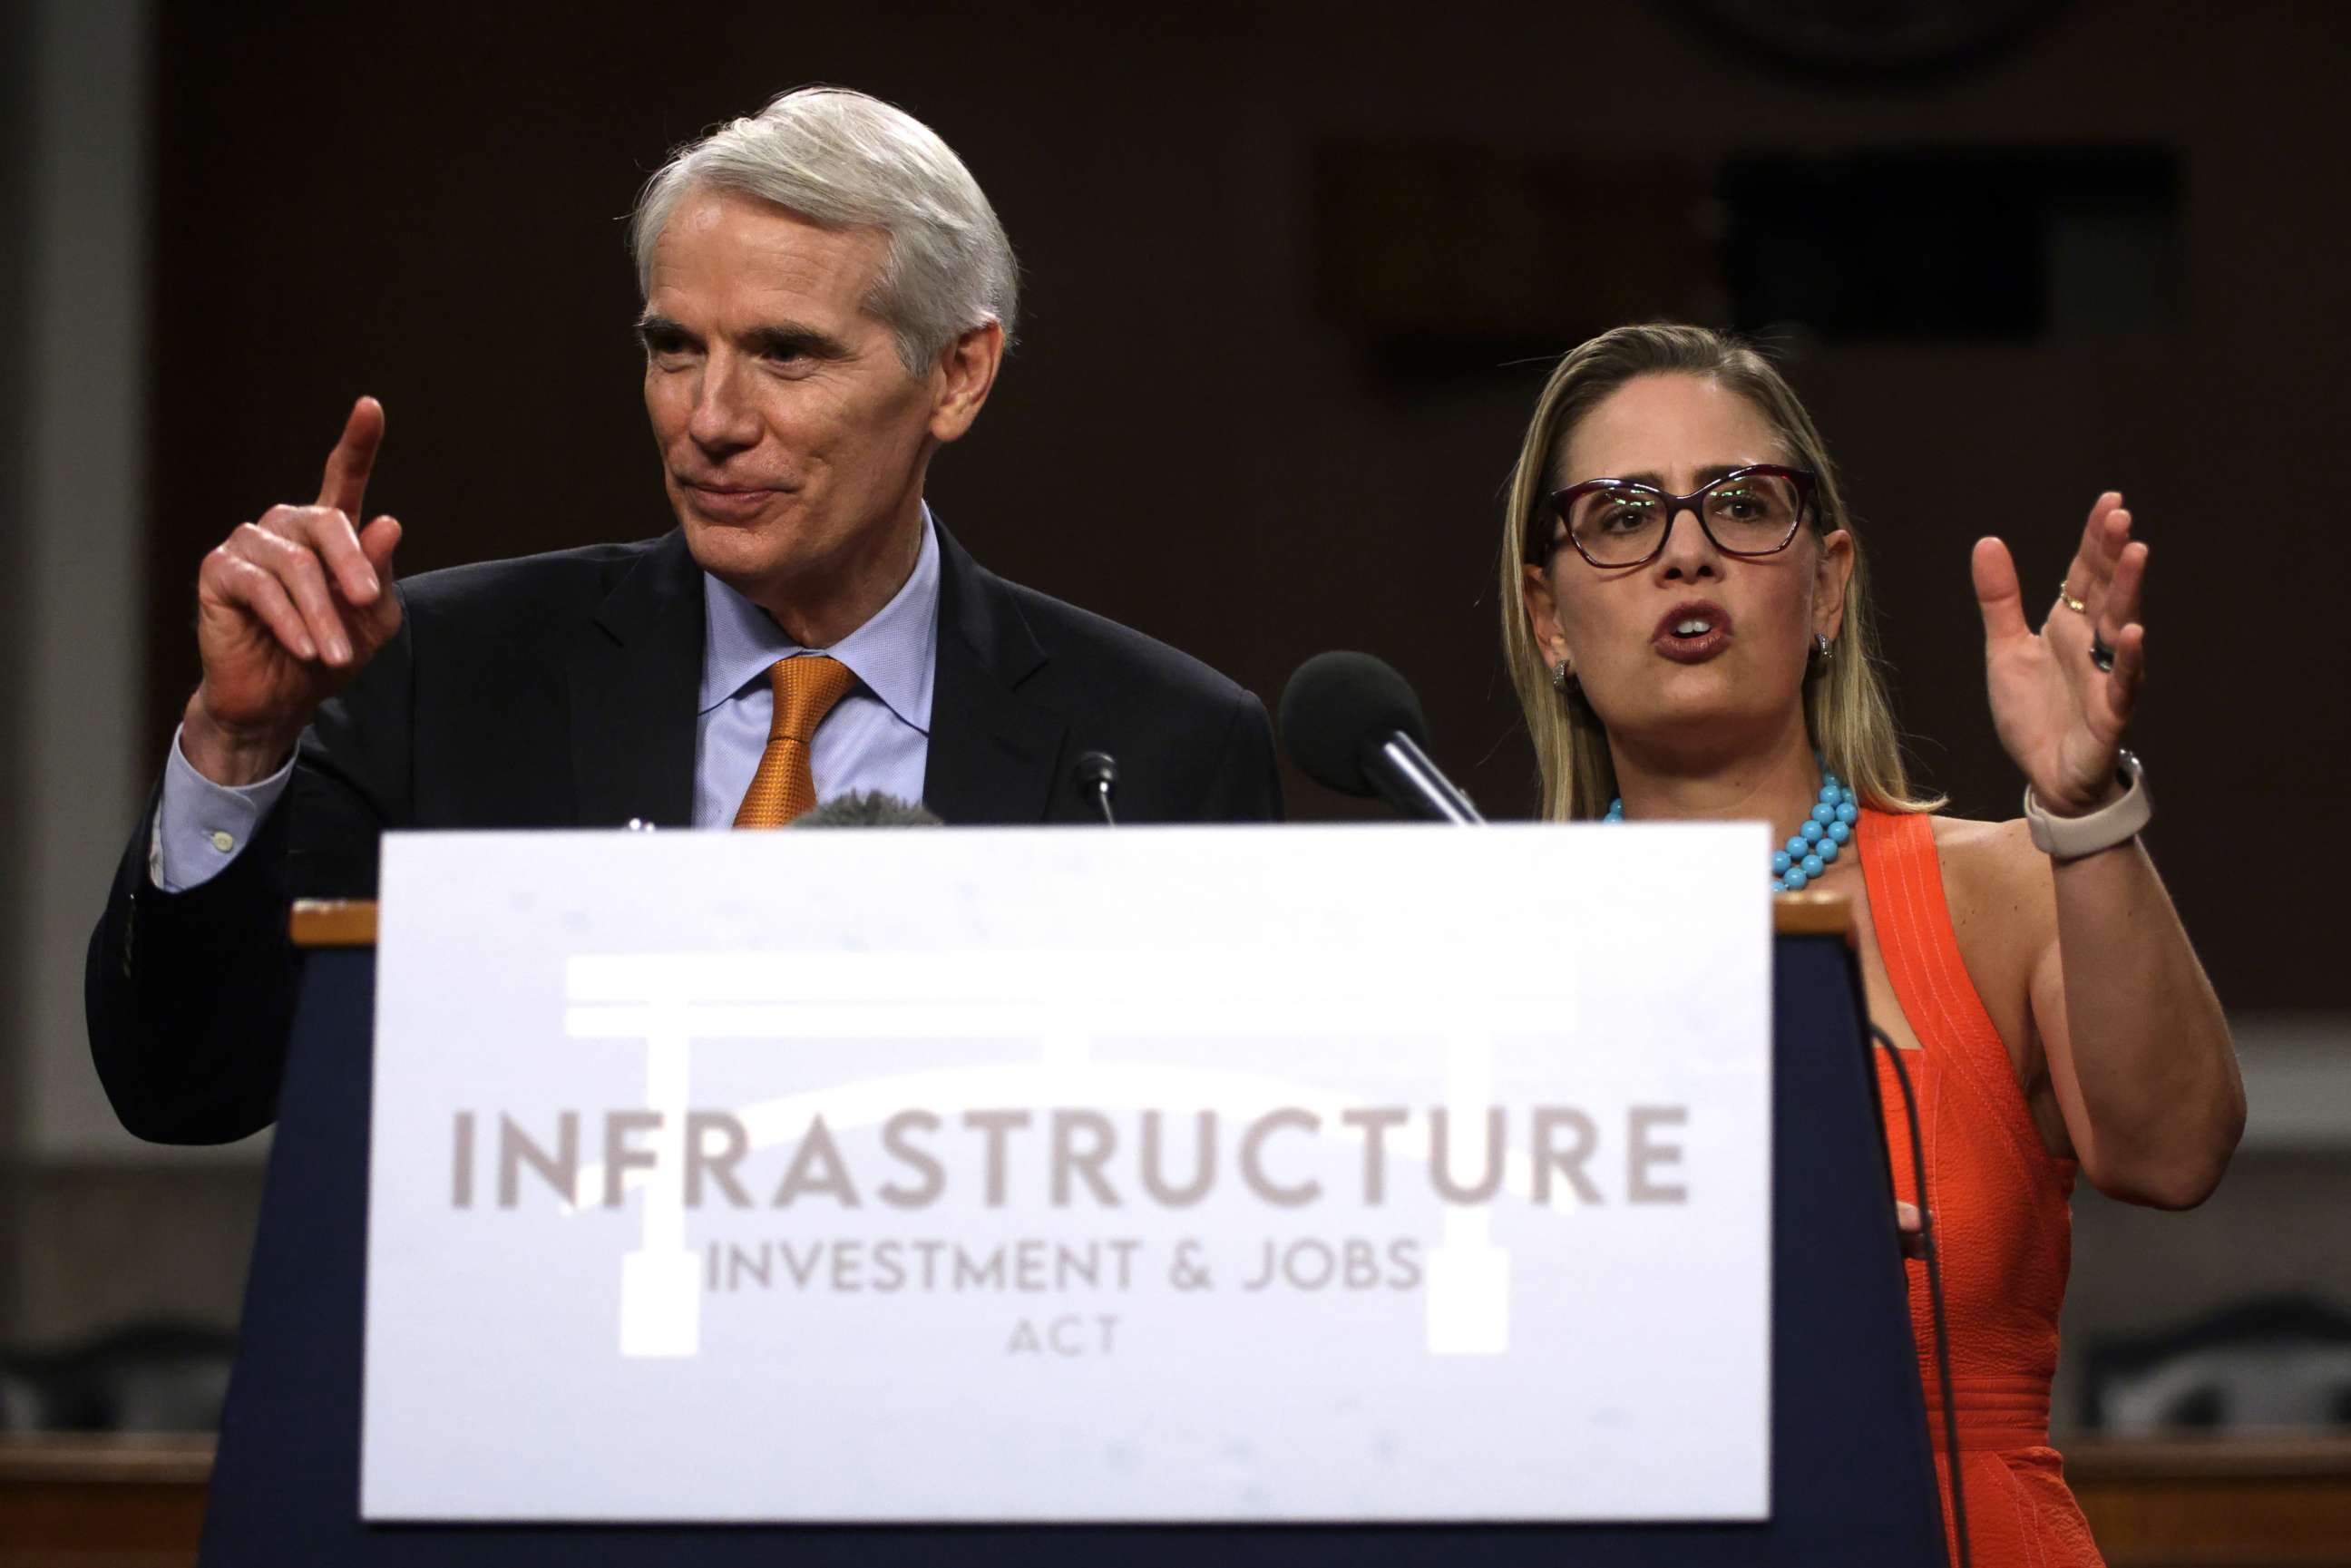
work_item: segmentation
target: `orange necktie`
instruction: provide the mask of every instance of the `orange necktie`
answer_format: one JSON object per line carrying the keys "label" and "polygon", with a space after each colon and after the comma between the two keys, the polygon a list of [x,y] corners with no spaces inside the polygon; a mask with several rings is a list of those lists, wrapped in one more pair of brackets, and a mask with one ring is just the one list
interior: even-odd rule
{"label": "orange necktie", "polygon": [[854,686],[857,679],[848,667],[828,656],[810,655],[781,659],[769,670],[774,703],[769,737],[758,767],[734,821],[736,828],[768,829],[782,827],[818,804],[810,765],[810,743],[814,731],[834,705]]}

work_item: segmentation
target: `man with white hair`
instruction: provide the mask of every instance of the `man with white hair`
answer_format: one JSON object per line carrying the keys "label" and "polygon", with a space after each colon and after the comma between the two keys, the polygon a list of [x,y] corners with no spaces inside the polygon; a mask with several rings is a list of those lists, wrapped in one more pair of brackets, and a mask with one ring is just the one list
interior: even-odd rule
{"label": "man with white hair", "polygon": [[1270,725],[1258,699],[1205,666],[1123,627],[995,578],[959,548],[923,502],[932,455],[969,430],[989,394],[1016,321],[1017,267],[996,214],[956,154],[913,117],[855,91],[796,90],[678,152],[646,185],[630,231],[643,306],[644,395],[676,528],[661,538],[455,569],[393,584],[400,523],[361,510],[386,416],[372,398],[355,404],[313,505],[274,507],[208,555],[199,577],[197,627],[204,674],[90,946],[85,998],[99,1074],[127,1128],[162,1142],[213,1142],[243,1136],[272,1120],[296,988],[284,911],[289,896],[371,894],[384,829],[623,825],[778,827],[831,797],[868,789],[922,803],[950,823],[1031,823],[1090,816],[1070,769],[1084,752],[1120,759],[1122,821],[1266,821],[1280,814]]}

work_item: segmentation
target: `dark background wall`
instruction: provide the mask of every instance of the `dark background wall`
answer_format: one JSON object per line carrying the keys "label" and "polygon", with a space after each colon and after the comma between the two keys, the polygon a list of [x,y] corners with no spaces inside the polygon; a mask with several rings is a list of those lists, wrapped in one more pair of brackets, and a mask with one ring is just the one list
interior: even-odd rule
{"label": "dark background wall", "polygon": [[[976,434],[934,466],[933,504],[996,570],[1172,640],[1273,698],[1298,662],[1333,644],[1381,652],[1419,685],[1443,763],[1498,815],[1531,809],[1531,762],[1498,661],[1491,579],[1500,486],[1549,359],[1613,320],[1656,313],[1772,327],[1844,468],[1878,571],[1886,646],[1920,771],[1967,812],[2013,815],[2018,781],[1991,733],[1966,557],[1980,533],[2010,538],[2033,599],[2056,582],[2096,491],[2123,487],[2155,548],[2149,703],[2134,734],[2164,808],[2152,841],[2225,998],[2238,1009],[2342,1009],[2335,932],[2304,901],[2344,880],[2341,570],[2346,226],[2340,183],[2350,22],[2332,5],[2162,7],[2088,1],[2003,8],[2022,22],[1953,64],[1847,59],[1719,19],[1777,9],[1808,26],[1859,17],[1968,31],[1962,6],[1574,5],[1059,7],[403,7],[329,16],[308,8],[165,6],[157,17],[152,468],[155,754],[193,676],[187,595],[203,549],[276,500],[306,500],[351,395],[381,396],[391,428],[372,500],[407,523],[404,570],[661,530],[669,526],[641,407],[621,217],[671,144],[804,80],[847,82],[910,108],[965,155],[1004,216],[1026,269],[1026,337]],[[1292,777],[1295,816],[1342,815],[1346,805]],[[1834,236],[1790,267],[1789,237]]]}

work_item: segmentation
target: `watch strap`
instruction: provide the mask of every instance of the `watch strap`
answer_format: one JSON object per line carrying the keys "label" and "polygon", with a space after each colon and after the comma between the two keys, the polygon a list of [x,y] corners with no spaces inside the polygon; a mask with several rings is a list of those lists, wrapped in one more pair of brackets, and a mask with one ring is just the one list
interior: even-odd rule
{"label": "watch strap", "polygon": [[2117,780],[2126,786],[2123,796],[2089,814],[2076,817],[2053,816],[2040,805],[2028,784],[2023,795],[2023,811],[2035,846],[2056,860],[2080,859],[2130,841],[2151,821],[2152,807],[2142,768],[2136,756],[2126,750],[2117,755]]}

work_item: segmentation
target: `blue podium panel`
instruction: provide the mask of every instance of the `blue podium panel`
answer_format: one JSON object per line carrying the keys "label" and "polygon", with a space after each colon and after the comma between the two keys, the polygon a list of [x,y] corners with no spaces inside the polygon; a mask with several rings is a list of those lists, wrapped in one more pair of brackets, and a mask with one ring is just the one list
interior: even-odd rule
{"label": "blue podium panel", "polygon": [[1943,1563],[1943,1546],[1876,1098],[1850,949],[1836,936],[1779,937],[1775,946],[1771,1521],[1739,1525],[889,1526],[658,1527],[365,1525],[359,1520],[359,1448],[375,955],[367,948],[320,949],[308,954],[204,1534],[203,1562],[218,1564],[814,1564],[1047,1568],[1102,1563],[1451,1564],[1854,1564],[1901,1568]]}

